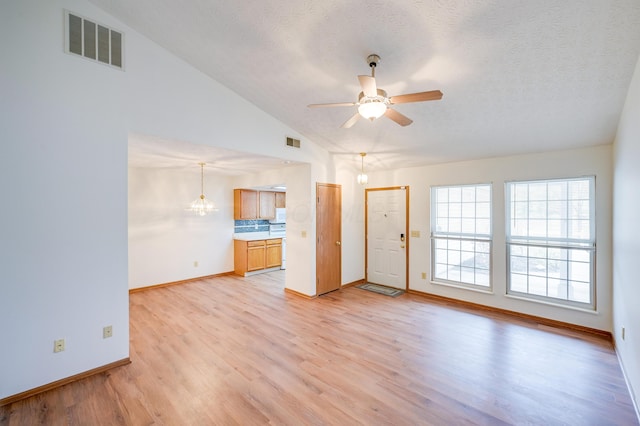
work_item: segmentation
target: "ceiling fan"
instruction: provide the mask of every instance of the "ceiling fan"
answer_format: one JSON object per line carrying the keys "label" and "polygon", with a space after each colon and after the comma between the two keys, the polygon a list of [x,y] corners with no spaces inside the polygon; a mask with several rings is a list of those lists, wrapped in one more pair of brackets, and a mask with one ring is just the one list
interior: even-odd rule
{"label": "ceiling fan", "polygon": [[377,88],[375,77],[375,69],[380,59],[379,55],[372,54],[367,57],[367,61],[371,69],[371,76],[363,75],[359,75],[358,78],[363,91],[359,93],[357,102],[328,103],[322,104],[311,104],[307,106],[311,108],[322,107],[358,106],[358,112],[346,121],[341,127],[346,128],[351,128],[361,116],[372,121],[384,115],[403,127],[412,123],[413,121],[404,115],[391,108],[390,105],[414,102],[419,102],[435,100],[440,100],[444,94],[439,90],[421,92],[388,97],[385,91]]}

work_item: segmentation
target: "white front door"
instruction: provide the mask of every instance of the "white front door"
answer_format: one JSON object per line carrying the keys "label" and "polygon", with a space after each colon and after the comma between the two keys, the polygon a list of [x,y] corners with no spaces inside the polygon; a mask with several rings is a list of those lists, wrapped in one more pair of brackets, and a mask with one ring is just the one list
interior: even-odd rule
{"label": "white front door", "polygon": [[406,276],[407,264],[407,253],[408,243],[406,210],[407,212],[407,195],[408,187],[385,189],[366,189],[367,227],[367,282],[379,284],[405,290],[407,286]]}

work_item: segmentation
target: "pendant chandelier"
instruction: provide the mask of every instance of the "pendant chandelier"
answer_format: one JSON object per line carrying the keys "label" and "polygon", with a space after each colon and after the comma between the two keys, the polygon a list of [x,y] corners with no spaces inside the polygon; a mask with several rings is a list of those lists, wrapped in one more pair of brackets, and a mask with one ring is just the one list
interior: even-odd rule
{"label": "pendant chandelier", "polygon": [[204,216],[208,214],[213,212],[218,211],[213,202],[212,202],[205,198],[204,191],[204,167],[205,163],[199,163],[201,170],[201,195],[197,199],[192,202],[190,206],[187,210],[191,211],[200,216]]}
{"label": "pendant chandelier", "polygon": [[357,182],[362,185],[364,185],[368,183],[368,177],[366,173],[365,175],[364,168],[364,158],[366,155],[366,153],[360,153],[361,159],[361,172],[357,177]]}

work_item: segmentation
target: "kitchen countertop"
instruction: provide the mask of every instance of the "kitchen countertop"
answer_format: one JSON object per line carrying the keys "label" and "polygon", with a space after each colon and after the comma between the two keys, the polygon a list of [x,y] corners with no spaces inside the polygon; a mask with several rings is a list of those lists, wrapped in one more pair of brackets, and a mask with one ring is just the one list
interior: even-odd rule
{"label": "kitchen countertop", "polygon": [[248,232],[246,233],[234,233],[233,238],[234,240],[249,241],[261,240],[274,239],[282,238],[282,236],[273,236],[268,232]]}

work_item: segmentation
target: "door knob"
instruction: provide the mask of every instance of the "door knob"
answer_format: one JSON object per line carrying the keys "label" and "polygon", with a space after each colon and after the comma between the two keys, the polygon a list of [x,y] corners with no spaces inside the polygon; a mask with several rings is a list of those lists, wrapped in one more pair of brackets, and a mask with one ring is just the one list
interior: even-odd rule
{"label": "door knob", "polygon": [[336,245],[340,246],[342,244],[340,243],[342,242],[338,241],[337,240]]}
{"label": "door knob", "polygon": [[401,246],[401,248],[405,248],[405,244],[401,244],[400,248]]}

